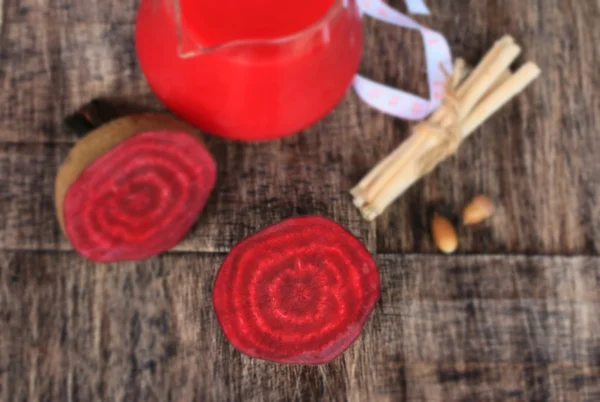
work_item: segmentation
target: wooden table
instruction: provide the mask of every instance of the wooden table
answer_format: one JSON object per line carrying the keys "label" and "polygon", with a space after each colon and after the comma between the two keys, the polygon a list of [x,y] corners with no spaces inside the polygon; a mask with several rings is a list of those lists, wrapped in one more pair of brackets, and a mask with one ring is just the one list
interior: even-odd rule
{"label": "wooden table", "polygon": [[[131,37],[137,1],[99,0],[0,0],[0,124],[0,400],[88,401],[285,400],[421,401],[522,400],[600,401],[600,95],[599,0],[428,0],[433,16],[419,19],[448,36],[454,53],[473,63],[502,35],[510,32],[524,48],[523,60],[537,61],[544,75],[488,123],[453,156],[371,224],[361,219],[347,192],[367,170],[405,138],[409,124],[382,115],[362,104],[352,92],[330,115],[306,131],[286,139],[258,144],[241,144],[212,140],[219,166],[219,184],[205,212],[191,234],[172,252],[143,262],[104,265],[90,263],[73,252],[58,227],[53,210],[53,182],[57,167],[77,138],[61,128],[61,118],[95,96],[105,97],[132,110],[160,110],[136,63]],[[279,366],[240,355],[226,342],[214,316],[210,295],[214,276],[226,251],[242,237],[286,217],[309,212],[330,216],[354,232],[376,256],[382,274],[382,297],[360,338],[342,357],[325,366]],[[426,95],[419,35],[366,20],[366,50],[362,71],[370,77]],[[427,228],[432,209],[441,208],[456,214],[475,193],[487,193],[499,202],[499,211],[488,223],[461,232],[459,252],[452,257],[437,254]],[[395,0],[393,5],[403,10],[403,1]]]}

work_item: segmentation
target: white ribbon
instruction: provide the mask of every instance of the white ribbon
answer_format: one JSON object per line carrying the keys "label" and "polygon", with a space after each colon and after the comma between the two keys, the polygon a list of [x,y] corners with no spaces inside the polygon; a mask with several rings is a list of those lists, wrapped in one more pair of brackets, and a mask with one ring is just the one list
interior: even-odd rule
{"label": "white ribbon", "polygon": [[425,5],[424,0],[405,0],[407,7],[409,12],[413,14],[420,14],[427,15],[429,14],[429,10],[427,6]]}
{"label": "white ribbon", "polygon": [[[443,95],[445,76],[439,65],[443,65],[447,72],[452,73],[452,59],[450,49],[447,41],[443,35],[419,24],[407,16],[392,8],[380,0],[358,0],[358,4],[363,14],[367,14],[373,18],[398,26],[419,31],[422,37],[425,50],[428,82],[431,99],[426,99],[413,94],[372,81],[360,75],[356,75],[353,82],[353,87],[360,98],[372,107],[392,116],[408,120],[421,120],[439,107]],[[429,10],[422,0],[406,0],[407,8],[411,13],[420,14],[428,14]],[[399,56],[398,63],[403,59]]]}

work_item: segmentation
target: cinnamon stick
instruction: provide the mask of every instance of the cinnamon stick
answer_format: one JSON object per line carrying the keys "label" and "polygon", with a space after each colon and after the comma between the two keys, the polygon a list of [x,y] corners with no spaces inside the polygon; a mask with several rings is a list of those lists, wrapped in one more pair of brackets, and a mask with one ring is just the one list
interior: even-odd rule
{"label": "cinnamon stick", "polygon": [[539,76],[541,70],[533,63],[528,63],[512,75],[509,68],[521,50],[510,36],[505,36],[498,41],[469,75],[463,80],[463,74],[466,69],[464,61],[457,59],[446,89],[446,102],[428,119],[415,127],[412,134],[386,158],[378,164],[350,191],[354,198],[354,203],[366,219],[371,220],[380,214],[399,196],[409,187],[440,162],[454,152],[459,143],[469,135],[502,106]]}

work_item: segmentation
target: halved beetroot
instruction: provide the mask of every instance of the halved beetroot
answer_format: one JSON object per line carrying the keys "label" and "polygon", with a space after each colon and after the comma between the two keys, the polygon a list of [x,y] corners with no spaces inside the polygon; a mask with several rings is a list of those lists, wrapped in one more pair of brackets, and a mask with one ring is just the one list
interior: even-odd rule
{"label": "halved beetroot", "polygon": [[[191,132],[177,130],[177,125],[169,124],[171,117],[146,116],[131,123],[131,119],[108,124],[82,140],[72,151],[57,177],[57,212],[63,228],[74,248],[80,253],[91,260],[102,262],[143,259],[158,254],[175,246],[188,232],[202,210],[214,186],[216,178],[216,168],[214,160],[200,139]],[[160,130],[136,132],[131,127],[164,127]],[[109,149],[98,150],[98,146]]]}
{"label": "halved beetroot", "polygon": [[337,223],[317,215],[287,219],[246,238],[237,244],[227,256],[216,277],[213,294],[213,302],[217,317],[227,339],[239,351],[253,357],[280,363],[311,364],[327,363],[343,353],[358,337],[380,294],[379,272],[373,258],[361,242]]}

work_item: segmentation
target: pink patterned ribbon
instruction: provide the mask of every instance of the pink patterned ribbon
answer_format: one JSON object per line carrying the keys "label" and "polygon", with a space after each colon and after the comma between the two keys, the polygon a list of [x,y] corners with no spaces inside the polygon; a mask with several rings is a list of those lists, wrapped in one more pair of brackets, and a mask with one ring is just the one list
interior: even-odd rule
{"label": "pink patterned ribbon", "polygon": [[[445,76],[439,65],[443,65],[448,72],[452,73],[452,59],[450,49],[447,41],[443,35],[419,24],[407,16],[392,8],[380,0],[359,0],[358,3],[362,13],[379,20],[398,26],[419,31],[422,35],[425,51],[429,89],[431,99],[426,99],[399,89],[393,88],[368,79],[360,75],[356,75],[353,82],[353,87],[360,98],[372,107],[392,116],[408,120],[421,120],[439,107],[443,94]],[[428,14],[429,10],[422,0],[406,0],[407,7],[410,12],[416,14]]]}

